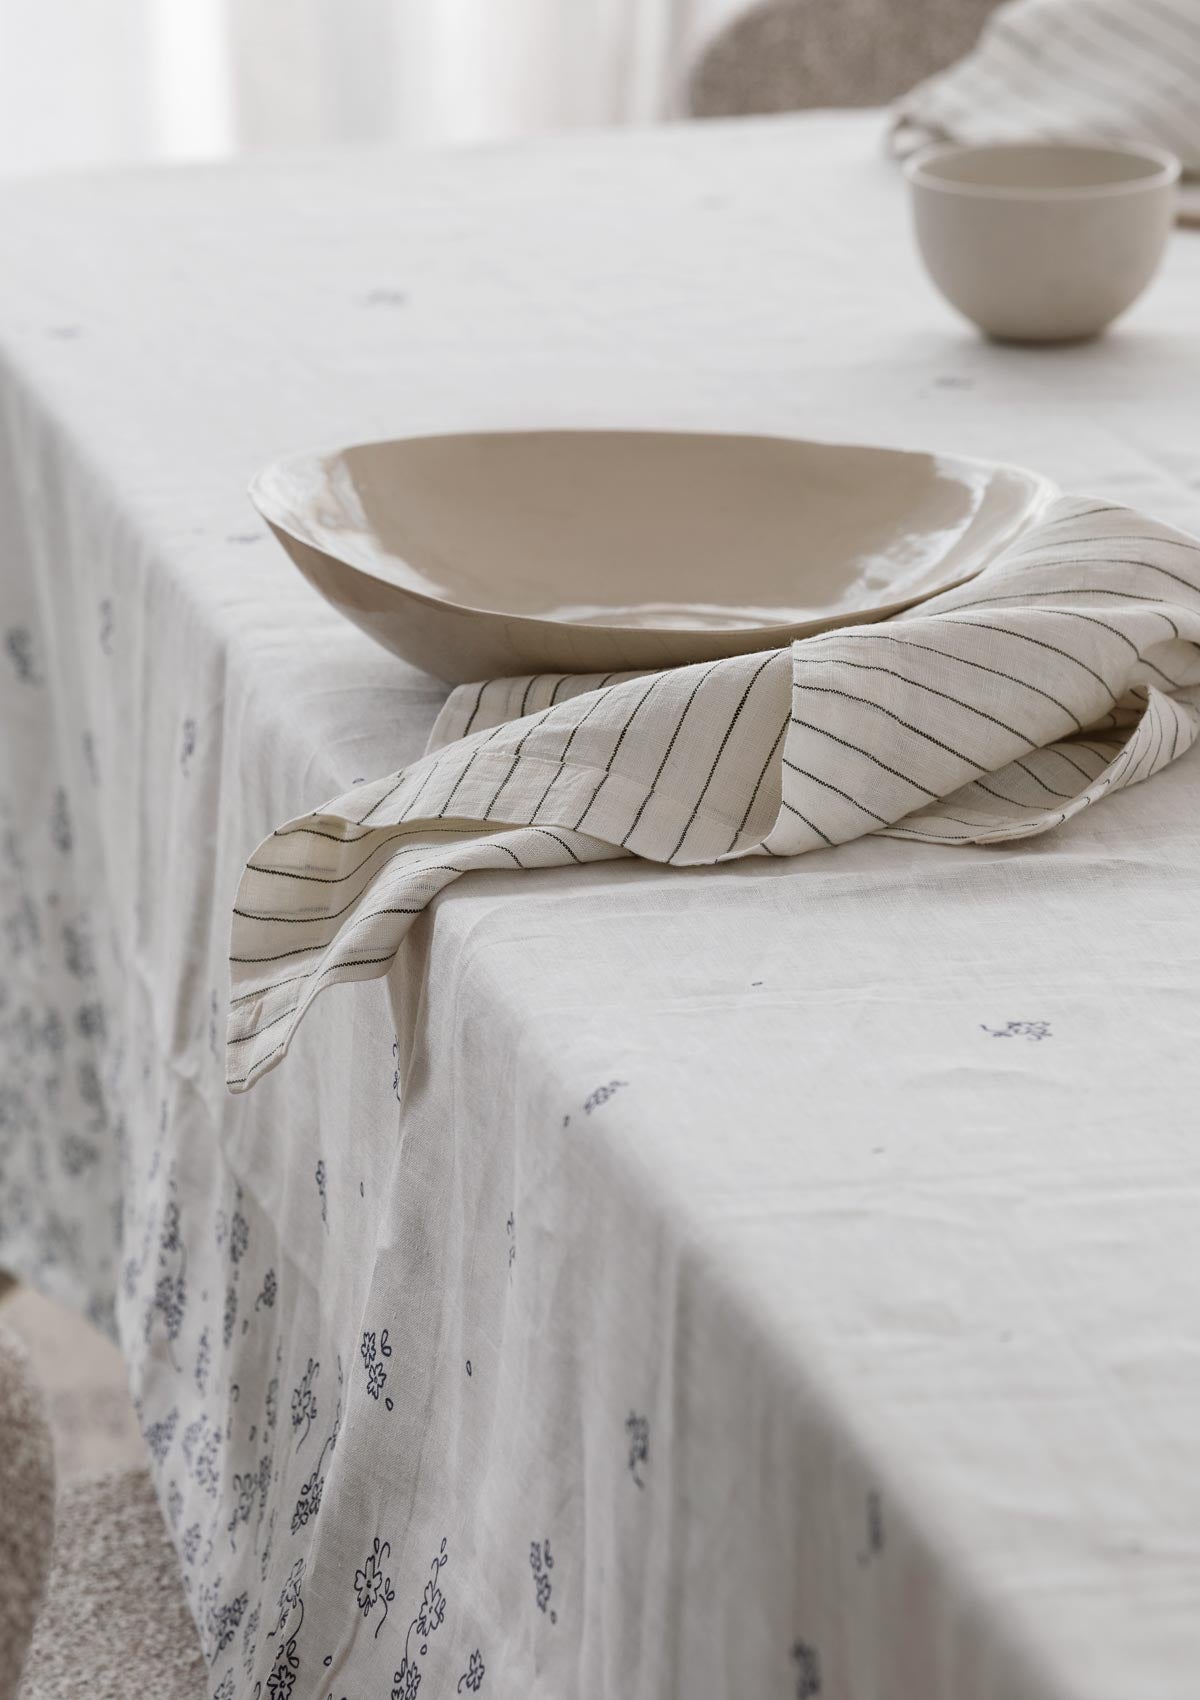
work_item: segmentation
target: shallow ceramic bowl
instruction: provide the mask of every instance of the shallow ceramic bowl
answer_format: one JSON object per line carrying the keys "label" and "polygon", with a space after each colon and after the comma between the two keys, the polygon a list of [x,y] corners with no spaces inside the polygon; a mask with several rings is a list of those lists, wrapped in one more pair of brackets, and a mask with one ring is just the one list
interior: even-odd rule
{"label": "shallow ceramic bowl", "polygon": [[918,244],[930,276],[948,301],[990,336],[1002,340],[1048,343],[1096,336],[1139,297],[1158,269],[1176,210],[1180,166],[1174,156],[1152,147],[1074,143],[1000,143],[984,145],[937,145],[920,153],[907,164]]}
{"label": "shallow ceramic bowl", "polygon": [[452,683],[529,672],[646,669],[771,648],[834,626],[877,620],[972,576],[1039,511],[1052,489],[1043,479],[1020,469],[927,454],[762,437],[615,431],[538,431],[402,439],[279,460],[255,477],[250,496],[291,557],[321,594],[385,648]]}

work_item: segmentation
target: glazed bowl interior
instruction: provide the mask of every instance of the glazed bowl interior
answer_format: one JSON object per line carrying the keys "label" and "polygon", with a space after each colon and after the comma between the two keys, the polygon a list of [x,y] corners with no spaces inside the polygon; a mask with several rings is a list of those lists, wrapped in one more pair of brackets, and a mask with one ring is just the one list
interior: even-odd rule
{"label": "glazed bowl interior", "polygon": [[290,457],[263,469],[252,484],[251,497],[291,557],[322,595],[389,649],[444,679],[471,679],[530,671],[592,671],[672,665],[774,647],[823,628],[884,617],[973,575],[1021,528],[1044,501],[1049,486],[1033,473],[958,457],[779,438],[648,431],[546,430],[415,437]]}
{"label": "glazed bowl interior", "polygon": [[1161,187],[1174,181],[1179,173],[1178,163],[1171,155],[1153,148],[1074,143],[1000,143],[996,144],[935,146],[916,158],[909,169],[912,180],[926,188],[998,196],[1070,197],[1113,194]]}

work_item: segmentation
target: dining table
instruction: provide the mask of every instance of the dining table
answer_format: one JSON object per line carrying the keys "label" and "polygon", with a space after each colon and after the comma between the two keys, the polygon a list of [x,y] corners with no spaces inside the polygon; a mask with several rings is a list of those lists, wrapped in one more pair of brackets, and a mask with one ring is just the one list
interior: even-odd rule
{"label": "dining table", "polygon": [[245,498],[251,476],[281,454],[417,434],[564,426],[744,432],[939,451],[1028,466],[1059,485],[1200,533],[1200,232],[1177,230],[1149,294],[1100,341],[1040,349],[991,344],[954,316],[923,276],[882,112],[676,124],[442,152],[348,149],[5,183],[0,200],[0,1266],[84,1313],[120,1341],[151,1473],[219,1700],[892,1700],[1195,1700],[1200,1634],[1200,761],[1194,752],[1040,838],[964,848],[872,836],[803,855],[671,869],[631,857],[564,869],[467,874],[418,917],[385,979],[331,989],[299,1030],[285,1064],[237,1096],[224,1085],[231,913],[244,863],[272,828],[420,755],[449,687],[370,642],[306,584]]}

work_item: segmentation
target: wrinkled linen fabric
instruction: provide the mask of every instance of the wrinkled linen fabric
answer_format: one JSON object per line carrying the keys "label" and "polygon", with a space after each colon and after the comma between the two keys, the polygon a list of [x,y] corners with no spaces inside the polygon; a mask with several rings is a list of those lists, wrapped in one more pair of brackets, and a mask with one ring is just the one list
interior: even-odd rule
{"label": "wrinkled linen fabric", "polygon": [[979,143],[1008,140],[1084,139],[1149,142],[1177,154],[1188,174],[1200,174],[1200,0],[1013,0],[988,19],[976,48],[961,61],[919,84],[892,107],[892,145],[902,154],[937,139]]}
{"label": "wrinkled linen fabric", "polygon": [[422,758],[447,690],[372,644],[314,594],[244,501],[253,472],[289,449],[440,431],[568,424],[731,430],[935,449],[1032,466],[1053,481],[1200,532],[1200,243],[1171,242],[1159,280],[1117,334],[1086,350],[1000,351],[961,331],[922,274],[878,112],[562,138],[550,145],[421,157],[362,152],[0,187],[7,243],[0,271],[0,1263],[119,1335],[164,1522],[220,1700],[613,1700],[1193,1700],[1200,1655],[1200,1358],[1193,1269],[1199,1222],[1200,758],[1197,749],[1044,835],[967,850],[873,835],[809,854],[672,869],[638,857],[462,878],[415,920],[385,984],[342,985],[299,1030],[285,1065],[239,1096],[224,1087],[230,913],[248,855],[281,822]]}
{"label": "wrinkled linen fabric", "polygon": [[1059,499],[979,576],[893,621],[824,633],[781,649],[640,676],[534,676],[459,687],[446,703],[425,758],[281,826],[248,861],[233,913],[227,1085],[243,1091],[282,1060],[304,1012],[328,985],[385,974],[415,919],[442,889],[469,872],[578,865],[628,853],[678,867],[755,855],[791,856],[877,832],[925,843],[990,844],[1030,837],[1060,825],[1110,792],[1149,778],[1193,745],[1200,713],[1173,693],[1200,683],[1200,543],[1135,512],[1089,500]]}

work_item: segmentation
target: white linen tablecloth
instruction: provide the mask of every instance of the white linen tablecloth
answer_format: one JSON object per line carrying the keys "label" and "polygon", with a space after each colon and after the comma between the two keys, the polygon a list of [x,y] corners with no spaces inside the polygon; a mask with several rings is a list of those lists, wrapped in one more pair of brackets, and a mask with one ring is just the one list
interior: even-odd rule
{"label": "white linen tablecloth", "polygon": [[633,861],[462,880],[416,923],[387,986],[345,986],[298,1035],[285,1069],[230,1100],[220,1063],[229,914],[242,862],[272,825],[420,753],[445,691],[379,651],[316,600],[248,511],[240,491],[259,462],[292,447],[462,426],[626,424],[783,431],[1025,460],[1071,489],[1126,502],[1191,532],[1200,524],[1200,240],[1176,236],[1161,281],[1104,343],[1041,353],[995,349],[965,333],[920,277],[877,114],[662,131],[442,158],[352,155],[6,189],[0,295],[0,920],[0,1261],[117,1326],[219,1700],[637,1697],[814,1696],[861,1700],[1185,1700],[1200,1656],[1200,1161],[1196,1149],[1200,766],[1194,753],[1041,839],[966,851],[874,837],[794,859],[671,871]]}

